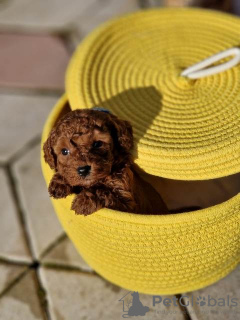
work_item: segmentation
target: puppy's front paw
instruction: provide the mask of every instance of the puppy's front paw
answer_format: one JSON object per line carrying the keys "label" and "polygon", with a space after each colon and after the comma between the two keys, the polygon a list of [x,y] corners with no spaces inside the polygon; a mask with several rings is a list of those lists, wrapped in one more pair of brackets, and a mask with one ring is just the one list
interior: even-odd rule
{"label": "puppy's front paw", "polygon": [[64,182],[61,176],[57,174],[55,174],[49,185],[48,191],[49,191],[50,196],[57,199],[66,197],[72,193],[72,189],[71,186],[65,183]]}
{"label": "puppy's front paw", "polygon": [[89,215],[93,213],[101,208],[101,206],[98,200],[94,194],[89,191],[84,190],[78,195],[77,195],[73,201],[71,209],[75,211],[76,214],[87,215]]}

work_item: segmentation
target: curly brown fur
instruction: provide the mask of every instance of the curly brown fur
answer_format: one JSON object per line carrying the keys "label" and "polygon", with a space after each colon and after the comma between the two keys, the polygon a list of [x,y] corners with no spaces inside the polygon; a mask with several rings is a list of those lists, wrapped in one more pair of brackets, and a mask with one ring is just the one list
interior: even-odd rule
{"label": "curly brown fur", "polygon": [[130,152],[133,146],[133,137],[132,128],[129,122],[122,120],[111,114],[92,109],[80,109],[68,113],[60,119],[52,130],[48,138],[43,147],[45,160],[56,172],[49,185],[49,195],[55,198],[63,198],[73,193],[77,193],[72,205],[72,209],[78,214],[88,215],[104,207],[127,212],[155,214],[168,213],[167,209],[163,201],[160,196],[153,187],[142,179],[134,169]]}

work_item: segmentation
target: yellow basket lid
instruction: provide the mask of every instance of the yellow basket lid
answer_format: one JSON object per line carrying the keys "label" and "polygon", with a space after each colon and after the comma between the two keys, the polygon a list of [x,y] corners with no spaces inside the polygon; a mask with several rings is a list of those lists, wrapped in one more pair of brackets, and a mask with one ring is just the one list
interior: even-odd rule
{"label": "yellow basket lid", "polygon": [[134,132],[135,147],[133,154],[136,163],[148,173],[168,178],[184,180],[199,180],[216,178],[240,172],[240,65],[214,75],[195,80],[186,79],[180,75],[184,69],[218,52],[240,45],[240,19],[231,15],[213,11],[192,8],[147,10],[124,16],[107,22],[87,36],[77,49],[68,67],[66,79],[66,91],[72,109],[100,106],[109,109],[113,114],[131,122]]}

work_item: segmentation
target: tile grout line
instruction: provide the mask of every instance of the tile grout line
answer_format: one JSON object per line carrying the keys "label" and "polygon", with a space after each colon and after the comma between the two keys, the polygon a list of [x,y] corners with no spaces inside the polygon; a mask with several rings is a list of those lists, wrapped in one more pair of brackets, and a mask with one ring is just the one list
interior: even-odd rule
{"label": "tile grout line", "polygon": [[[8,160],[4,161],[1,161],[0,159],[0,168],[4,169],[8,177],[8,172],[7,174],[8,169],[7,168],[9,167],[22,157],[25,151],[30,151],[30,149],[40,144],[41,138],[41,136],[40,135],[36,135],[36,136],[32,138],[28,141],[17,151],[12,155],[10,156]],[[9,183],[10,185],[10,180]]]}
{"label": "tile grout line", "polygon": [[182,296],[182,294],[176,294],[175,296],[178,300],[178,304],[183,316],[185,320],[192,320],[192,319],[188,310],[186,306],[181,305],[179,302],[179,300]]}
{"label": "tile grout line", "polygon": [[[8,284],[8,286],[1,292],[0,293],[0,299],[2,298],[13,288],[32,270],[34,270],[34,278],[37,291],[37,295],[39,299],[40,308],[42,315],[44,319],[51,320],[50,314],[49,314],[46,296],[46,291],[42,284],[39,285],[38,280],[39,282],[39,277],[37,271],[39,264],[40,263],[36,262],[31,265],[29,265],[27,269],[26,269]],[[10,264],[12,263],[7,263]]]}
{"label": "tile grout line", "polygon": [[[39,277],[38,273],[39,267],[40,266],[47,269],[60,271],[63,270],[69,272],[78,272],[89,276],[100,277],[93,269],[92,273],[91,271],[86,271],[76,267],[67,266],[52,264],[51,263],[41,264],[41,263],[37,261],[35,262],[30,265],[29,264],[27,269],[25,270],[10,283],[9,284],[1,293],[0,291],[0,299],[10,291],[31,269],[35,269],[34,277],[35,275],[35,280],[38,281]],[[49,308],[48,301],[46,298],[47,295],[46,290],[42,284],[38,285],[38,283],[36,283],[38,291],[38,294],[41,306],[46,310],[43,311],[47,310],[47,314],[43,314],[50,320],[51,318],[49,312]],[[181,294],[178,294],[174,296],[178,299],[178,305],[185,320],[192,320],[187,308],[184,306],[180,305],[179,300],[182,296]],[[1,261],[0,259],[0,264],[1,262],[12,265],[12,263],[8,261]]]}
{"label": "tile grout line", "polygon": [[21,273],[9,283],[7,287],[0,292],[0,299],[8,293],[17,283],[21,281],[21,280],[29,271],[29,269],[28,269],[26,270],[25,270]]}
{"label": "tile grout line", "polygon": [[58,245],[62,243],[62,241],[64,241],[67,237],[67,236],[64,231],[63,232],[57,239],[50,243],[46,249],[44,249],[44,251],[40,254],[39,259],[40,260],[42,259],[49,253]]}
{"label": "tile grout line", "polygon": [[72,30],[68,31],[65,31],[57,33],[58,38],[62,41],[63,45],[69,54],[72,55],[75,50],[75,48],[74,44],[71,40],[71,34],[72,34],[75,32]]}
{"label": "tile grout line", "polygon": [[39,261],[41,266],[46,268],[58,270],[69,271],[74,271],[87,274],[92,274],[97,276],[100,277],[94,270],[87,270],[79,266],[69,265],[63,263],[46,262],[42,261],[52,250],[60,244],[67,238],[67,235],[64,231],[62,235],[61,235],[54,241],[43,251],[39,257]]}
{"label": "tile grout line", "polygon": [[28,267],[29,266],[33,263],[29,262],[19,259],[16,259],[6,258],[2,256],[0,256],[0,264],[11,265],[20,266],[18,267],[24,266]]}
{"label": "tile grout line", "polygon": [[33,248],[31,242],[30,237],[26,229],[26,220],[24,216],[21,204],[17,190],[16,186],[16,182],[14,177],[12,173],[11,166],[10,164],[6,164],[3,168],[4,168],[6,173],[13,200],[17,214],[24,236],[24,240],[27,247],[29,253],[30,253],[32,260],[34,260]]}
{"label": "tile grout line", "polygon": [[138,6],[141,8],[139,9],[144,9],[149,7],[149,4],[147,0],[137,0]]}
{"label": "tile grout line", "polygon": [[[63,43],[64,46],[67,50],[70,55],[72,55],[78,46],[84,39],[87,35],[81,35],[81,31],[80,33],[78,32],[77,23],[77,16],[74,21],[66,27],[66,26],[61,29],[50,32],[50,34],[61,39]],[[137,5],[138,9],[140,9],[145,8],[149,6],[146,2],[146,0],[137,0]],[[92,8],[95,9],[97,3],[93,3],[95,4],[91,5],[84,10],[85,11],[80,14],[87,14],[87,13],[92,11]],[[111,0],[102,0],[98,5],[102,4],[101,5],[102,7],[106,7],[110,4]],[[78,44],[73,41],[72,42],[71,36],[75,34],[79,34],[79,39]]]}
{"label": "tile grout line", "polygon": [[[14,203],[22,229],[24,235],[24,239],[29,252],[33,260],[32,267],[30,266],[34,271],[36,282],[37,295],[39,299],[44,318],[48,320],[51,320],[50,314],[48,308],[48,303],[46,293],[46,291],[42,284],[42,282],[37,272],[37,270],[39,263],[35,258],[33,247],[31,240],[31,238],[27,229],[27,224],[23,211],[20,198],[19,197],[14,176],[12,172],[11,166],[12,165],[8,164],[4,167],[6,173]],[[42,293],[40,296],[40,292],[44,292],[44,299]]]}
{"label": "tile grout line", "polygon": [[51,320],[51,316],[50,314],[48,297],[46,288],[45,288],[38,272],[40,263],[35,267],[33,267],[34,271],[35,279],[37,290],[37,294],[40,301],[41,309],[43,313],[44,318],[48,319],[46,320]]}
{"label": "tile grout line", "polygon": [[39,95],[37,96],[52,97],[57,97],[61,96],[64,92],[64,88],[55,89],[53,88],[46,89],[44,88],[34,88],[16,87],[14,88],[5,86],[7,87],[1,87],[0,90],[0,94],[22,95],[25,96],[34,96]]}
{"label": "tile grout line", "polygon": [[15,162],[19,160],[24,154],[24,153],[29,151],[36,146],[40,144],[41,138],[41,136],[39,135],[37,135],[24,144],[21,149],[15,152],[8,160],[6,165],[5,166],[10,168],[14,163]]}
{"label": "tile grout line", "polygon": [[80,267],[76,266],[60,264],[61,263],[47,262],[43,262],[42,261],[41,266],[47,269],[57,270],[60,271],[73,272],[82,273],[82,274],[95,276],[99,278],[103,278],[93,270],[86,270]]}

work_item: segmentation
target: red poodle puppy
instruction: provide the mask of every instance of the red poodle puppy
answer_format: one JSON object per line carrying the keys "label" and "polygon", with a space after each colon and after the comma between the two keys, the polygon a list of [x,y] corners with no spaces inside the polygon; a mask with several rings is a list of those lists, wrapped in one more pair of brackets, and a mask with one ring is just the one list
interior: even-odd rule
{"label": "red poodle puppy", "polygon": [[120,119],[106,111],[107,110],[93,109],[81,109],[69,112],[60,119],[52,130],[48,138],[43,147],[45,160],[51,168],[56,171],[49,185],[49,195],[55,198],[64,198],[71,194],[76,194],[72,204],[72,209],[78,214],[88,215],[102,208],[108,208],[126,212],[150,214],[164,214],[168,213],[167,207],[160,196],[153,187],[141,178],[135,170],[131,156],[131,150],[133,146],[133,137],[132,128],[129,122]]}

